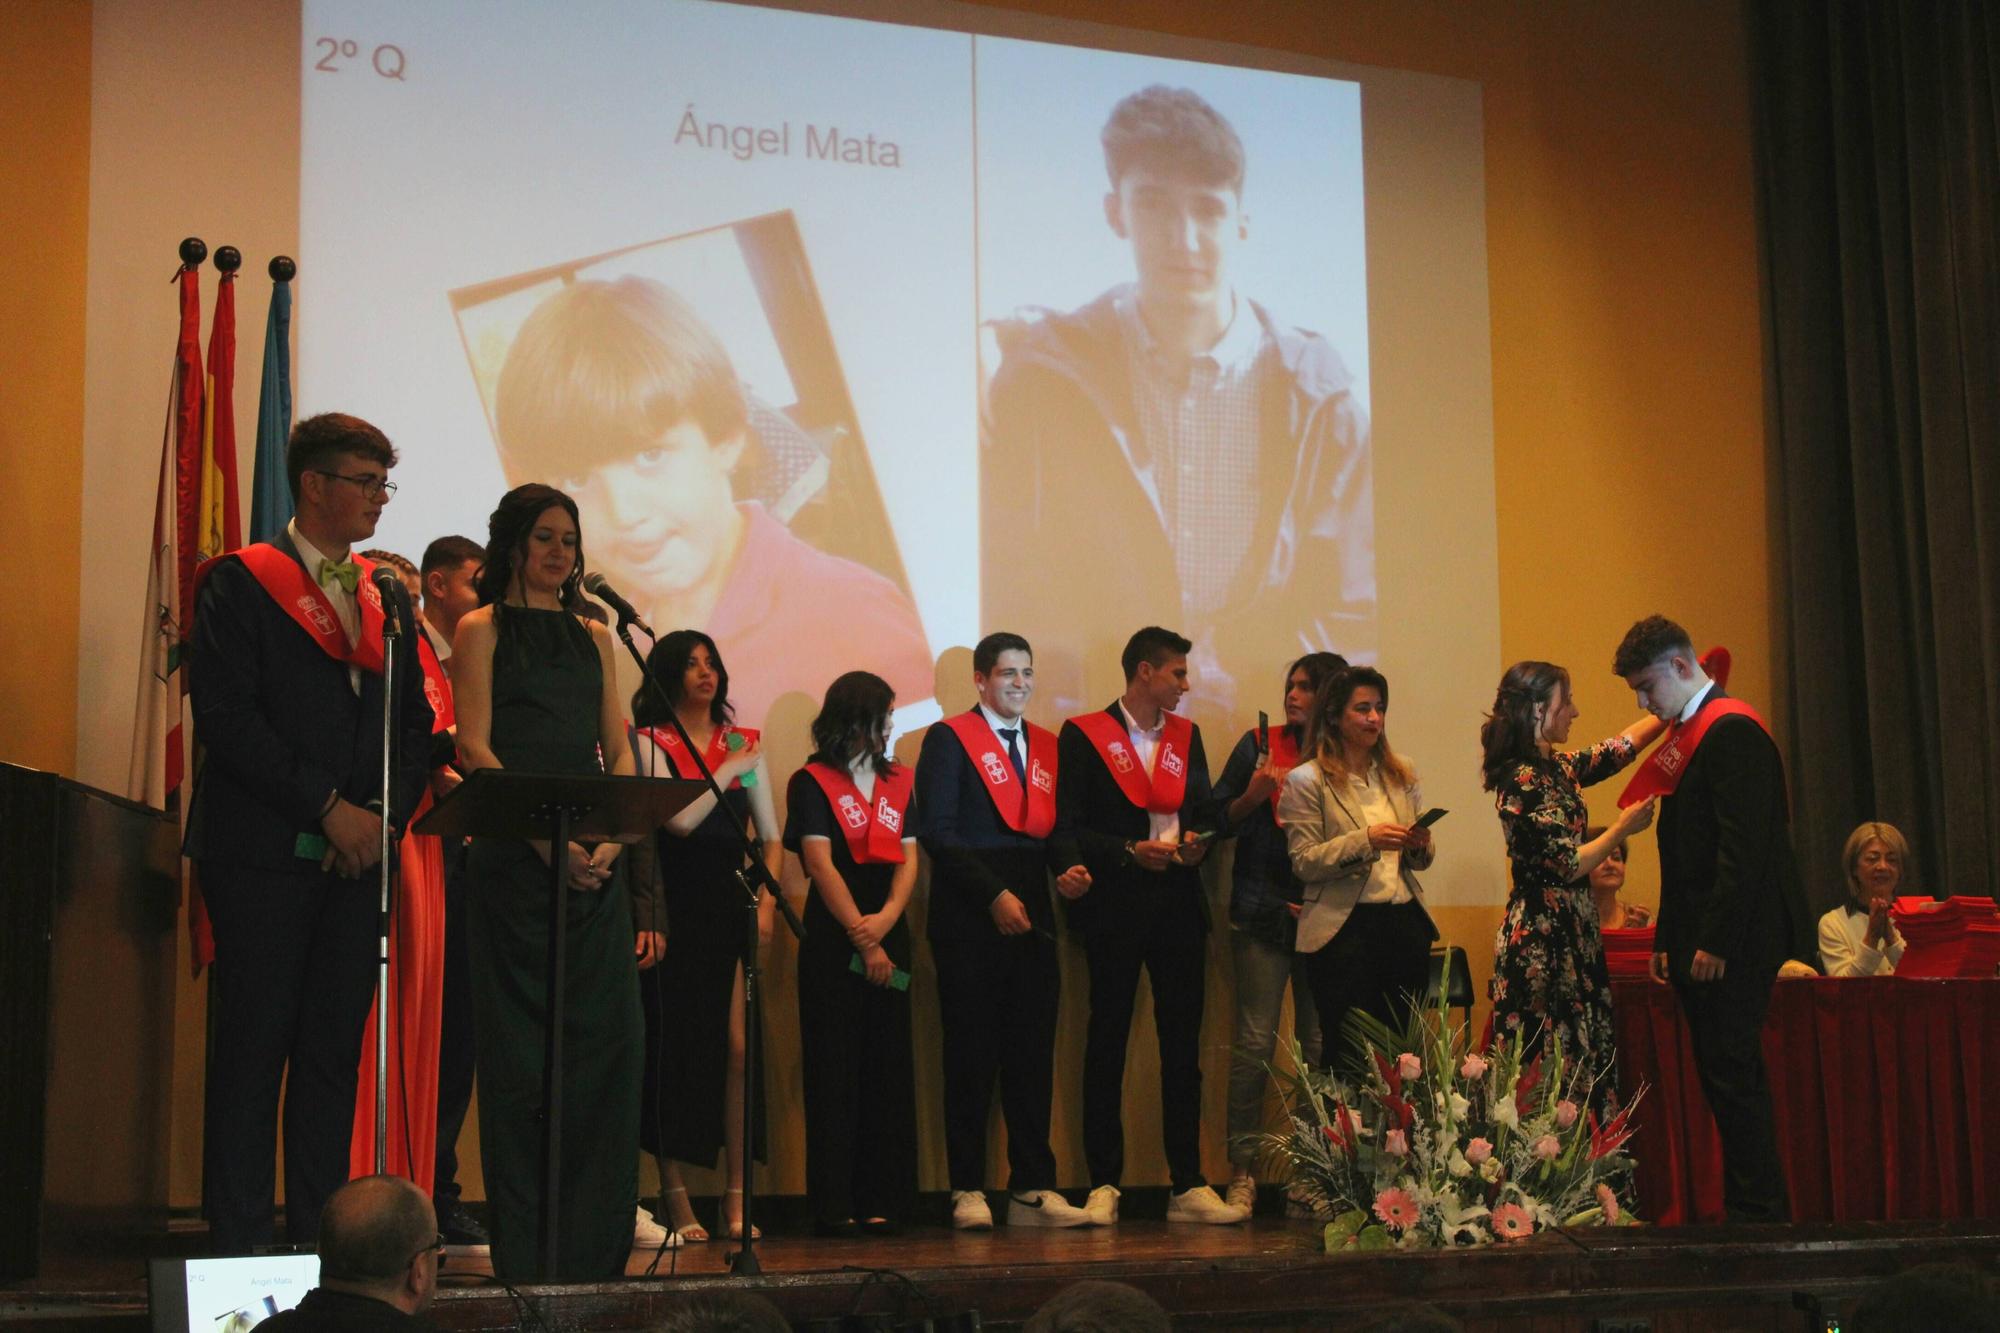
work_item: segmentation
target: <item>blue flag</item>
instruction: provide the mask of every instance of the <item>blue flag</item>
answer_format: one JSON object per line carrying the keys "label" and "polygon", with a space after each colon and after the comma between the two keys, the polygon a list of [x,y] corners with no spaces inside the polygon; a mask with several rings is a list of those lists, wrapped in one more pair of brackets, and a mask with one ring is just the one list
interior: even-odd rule
{"label": "blue flag", "polygon": [[251,542],[268,542],[282,532],[294,514],[284,460],[292,413],[289,355],[291,296],[289,280],[275,280],[267,320],[260,393],[249,538]]}

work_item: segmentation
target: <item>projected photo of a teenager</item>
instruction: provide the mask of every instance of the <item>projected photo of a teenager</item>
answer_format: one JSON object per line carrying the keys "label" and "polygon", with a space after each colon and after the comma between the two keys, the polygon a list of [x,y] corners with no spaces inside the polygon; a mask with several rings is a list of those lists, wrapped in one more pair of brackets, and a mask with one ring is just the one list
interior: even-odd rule
{"label": "projected photo of a teenager", "polygon": [[[1192,90],[1152,84],[1116,102],[1099,133],[1108,181],[1101,216],[1130,258],[1128,274],[1078,310],[1033,309],[988,324],[1001,359],[988,388],[981,455],[983,624],[1005,625],[1041,644],[1069,641],[1076,625],[1122,625],[1151,615],[1179,625],[1194,639],[1194,703],[1205,712],[1232,713],[1277,663],[1317,650],[1366,659],[1376,646],[1369,418],[1341,356],[1320,334],[1288,324],[1266,298],[1237,290],[1233,262],[1253,236],[1245,148],[1228,119]],[[1059,625],[1045,591],[1057,579],[1065,589]],[[1070,685],[1053,661],[1042,674],[1066,694]],[[1264,165],[1272,173],[1314,169],[1311,161]],[[1328,256],[1300,254],[1299,265],[1325,264]]]}
{"label": "projected photo of a teenager", "polygon": [[494,420],[506,473],[548,481],[575,497],[591,538],[593,562],[657,630],[701,629],[716,639],[732,665],[732,699],[745,721],[760,726],[771,704],[789,691],[817,695],[840,670],[867,669],[885,677],[902,698],[927,699],[933,688],[933,665],[915,608],[902,590],[873,569],[812,547],[758,502],[738,496],[738,480],[779,414],[753,404],[717,335],[675,291],[648,277],[570,282],[541,301],[524,321],[507,352],[494,393]]}

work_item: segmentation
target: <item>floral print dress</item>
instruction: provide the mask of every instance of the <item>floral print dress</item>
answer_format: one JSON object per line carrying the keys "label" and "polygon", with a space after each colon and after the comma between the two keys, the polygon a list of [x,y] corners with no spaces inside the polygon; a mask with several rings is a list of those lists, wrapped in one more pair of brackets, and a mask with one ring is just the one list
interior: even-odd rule
{"label": "floral print dress", "polygon": [[1490,986],[1495,1039],[1522,1033],[1529,1052],[1539,1049],[1550,1033],[1558,1035],[1566,1063],[1579,1062],[1596,1080],[1589,1102],[1601,1114],[1617,1101],[1614,1029],[1610,989],[1596,907],[1578,859],[1589,817],[1581,789],[1617,773],[1634,759],[1637,747],[1621,734],[1582,750],[1519,763],[1502,781],[1495,796],[1512,870],[1512,888],[1496,941],[1495,972]]}

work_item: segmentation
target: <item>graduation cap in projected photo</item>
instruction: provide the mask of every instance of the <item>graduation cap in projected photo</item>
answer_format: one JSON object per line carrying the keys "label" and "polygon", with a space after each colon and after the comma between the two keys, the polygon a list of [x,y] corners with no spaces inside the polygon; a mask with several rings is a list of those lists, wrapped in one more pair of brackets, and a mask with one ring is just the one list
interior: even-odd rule
{"label": "graduation cap in projected photo", "polygon": [[[794,215],[786,210],[452,290],[449,297],[508,484],[543,480],[572,493],[582,512],[586,555],[655,625],[704,627],[731,653],[732,694],[753,726],[780,693],[818,695],[828,661],[866,667],[888,678],[903,704],[931,697],[933,663]],[[767,666],[771,658],[816,658],[798,680]]]}

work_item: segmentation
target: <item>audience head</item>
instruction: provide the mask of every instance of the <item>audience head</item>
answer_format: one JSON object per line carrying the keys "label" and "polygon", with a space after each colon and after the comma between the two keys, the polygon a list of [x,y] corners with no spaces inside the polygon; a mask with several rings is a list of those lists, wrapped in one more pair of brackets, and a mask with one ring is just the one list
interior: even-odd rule
{"label": "audience head", "polygon": [[1347,660],[1337,653],[1321,651],[1307,654],[1295,660],[1287,669],[1283,708],[1285,725],[1304,727],[1309,719],[1313,701],[1328,678],[1349,667]]}
{"label": "audience head", "polygon": [[362,557],[393,569],[397,572],[413,602],[421,596],[422,586],[417,567],[404,556],[382,549],[373,549],[360,552]]}
{"label": "audience head", "polygon": [[974,680],[982,703],[1002,718],[1017,719],[1024,714],[1034,688],[1034,671],[1032,649],[1028,641],[1020,635],[997,631],[981,639],[973,651]]}
{"label": "audience head", "polygon": [[1193,649],[1191,641],[1175,632],[1158,626],[1148,626],[1131,635],[1121,654],[1127,697],[1145,698],[1165,711],[1172,711],[1189,688],[1187,654]]}
{"label": "audience head", "polygon": [[1903,834],[1893,825],[1873,821],[1860,824],[1846,840],[1842,856],[1849,898],[1854,906],[1866,912],[1875,902],[1890,902],[1897,896],[1909,863],[1909,846]]}
{"label": "audience head", "polygon": [[669,724],[665,713],[690,701],[702,707],[713,724],[722,727],[733,720],[733,708],[728,699],[729,675],[713,638],[700,630],[683,629],[670,632],[656,642],[647,659],[648,672],[665,693],[664,703],[650,683],[642,683],[632,698],[632,714],[635,725],[645,727]]}
{"label": "audience head", "polygon": [[1389,702],[1389,686],[1385,676],[1371,666],[1352,666],[1327,678],[1315,699],[1302,751],[1312,757],[1327,774],[1338,777],[1364,776],[1370,764],[1381,767],[1386,784],[1407,788],[1414,783],[1414,772],[1406,760],[1392,750],[1386,734],[1386,714]]}
{"label": "audience head", "polygon": [[1634,690],[1640,708],[1667,723],[1675,720],[1689,702],[1709,681],[1695,653],[1688,631],[1664,616],[1652,615],[1633,624],[1615,651],[1613,669]]}
{"label": "audience head", "polygon": [[1570,676],[1565,668],[1543,661],[1529,660],[1516,663],[1504,672],[1491,709],[1481,727],[1483,785],[1493,791],[1510,776],[1516,765],[1542,757],[1544,743],[1552,747],[1566,741],[1570,724],[1578,713],[1570,699]]}
{"label": "audience head", "polygon": [[524,598],[528,589],[551,585],[563,607],[577,608],[585,567],[578,509],[574,500],[562,491],[538,482],[517,486],[504,495],[490,518],[487,551],[476,585],[480,605],[504,602],[510,596]]}
{"label": "audience head", "polygon": [[894,699],[893,690],[883,678],[866,671],[852,671],[839,676],[829,687],[820,711],[810,726],[815,749],[812,759],[837,769],[847,769],[857,758],[868,757],[878,775],[888,775],[893,765],[887,754]]}
{"label": "audience head", "polygon": [[371,1297],[413,1314],[429,1304],[435,1289],[443,1243],[430,1199],[409,1181],[387,1174],[349,1180],[328,1198],[320,1218],[317,1250],[320,1261],[320,1286],[329,1290]]}
{"label": "audience head", "polygon": [[419,567],[425,615],[447,638],[454,633],[459,620],[478,605],[477,581],[485,556],[485,548],[469,537],[453,535],[436,538],[425,548]]}
{"label": "audience head", "polygon": [[[1626,879],[1627,865],[1627,851],[1625,839],[1620,839],[1589,874],[1588,882],[1593,893],[1614,898],[1621,892]],[[1585,843],[1593,842],[1604,835],[1608,829],[1603,825],[1592,825],[1587,828],[1583,839]]]}
{"label": "audience head", "polygon": [[495,389],[495,422],[504,469],[510,478],[553,477],[572,491],[605,553],[603,565],[614,582],[640,605],[697,588],[725,573],[738,524],[731,473],[743,456],[749,434],[747,400],[723,344],[684,299],[655,280],[629,275],[616,281],[576,281],[547,296],[529,315],[510,346]]}
{"label": "audience head", "polygon": [[651,1333],[790,1333],[791,1326],[779,1309],[767,1298],[748,1291],[723,1291],[686,1297],[673,1305],[662,1319],[652,1326]]}
{"label": "audience head", "polygon": [[1844,1333],[1900,1333],[1904,1330],[1922,1330],[1926,1333],[2000,1333],[2000,1292],[1987,1274],[1967,1264],[1928,1264],[1907,1269],[1878,1283],[1849,1308],[1841,1324]]}
{"label": "audience head", "polygon": [[1044,1303],[1024,1325],[1024,1333],[1168,1333],[1173,1324],[1163,1307],[1145,1292],[1125,1283],[1100,1280],[1083,1280],[1071,1284]]}
{"label": "audience head", "polygon": [[297,513],[309,536],[345,543],[362,541],[373,535],[382,509],[393,491],[387,475],[397,462],[397,452],[381,430],[360,418],[341,413],[324,413],[303,419],[293,427],[286,449],[287,477]]}

